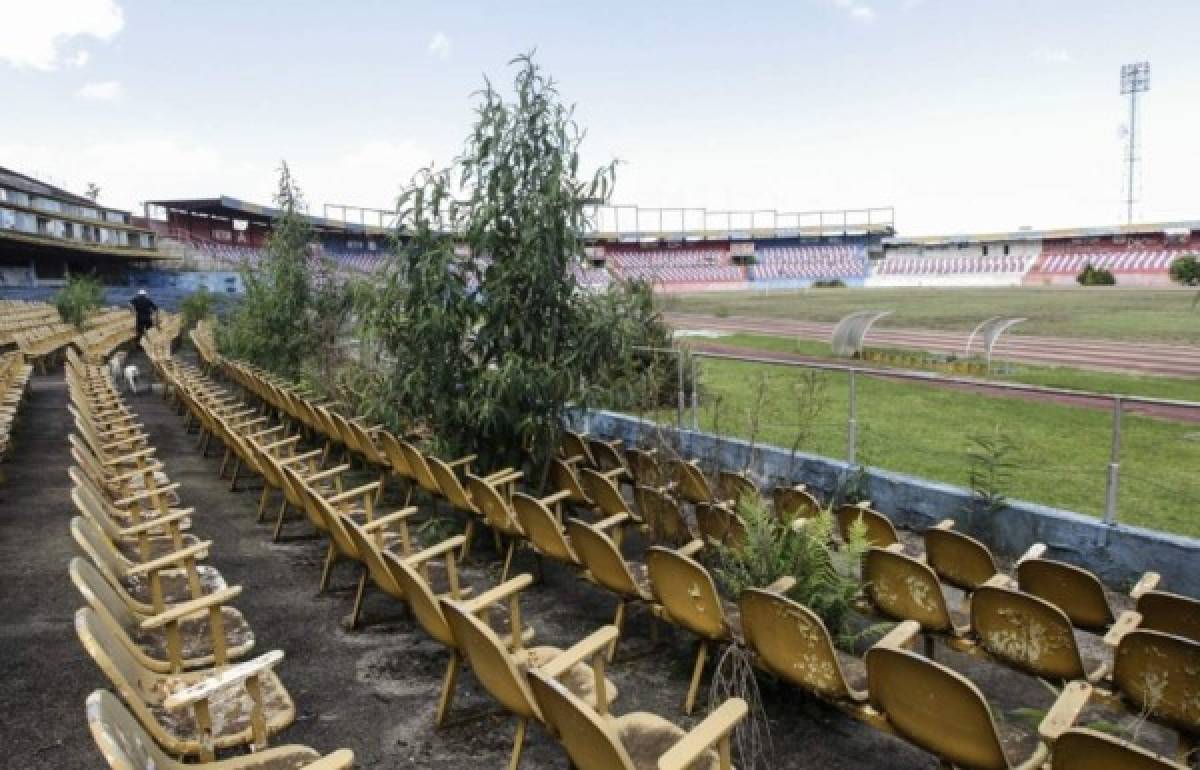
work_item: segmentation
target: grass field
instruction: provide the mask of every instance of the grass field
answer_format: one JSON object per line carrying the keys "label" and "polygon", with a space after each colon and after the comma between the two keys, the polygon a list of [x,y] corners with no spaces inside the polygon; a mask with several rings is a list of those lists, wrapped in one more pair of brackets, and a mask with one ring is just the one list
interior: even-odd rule
{"label": "grass field", "polygon": [[918,328],[969,332],[979,321],[992,316],[1027,317],[1010,333],[1200,344],[1200,307],[1193,307],[1195,290],[1173,289],[1074,288],[1060,289],[1030,288],[974,289],[813,289],[800,291],[716,293],[684,295],[661,295],[662,308],[667,311],[835,322],[851,312],[864,309],[889,310],[893,313],[879,322],[880,327]]}
{"label": "grass field", "polygon": [[[1102,394],[1117,394],[1181,400],[1200,400],[1200,383],[1194,379],[1130,375],[1065,367],[1053,367],[1011,363],[995,365],[991,379],[1085,391]],[[755,350],[792,353],[814,357],[827,358],[838,363],[846,363],[846,359],[832,359],[828,343],[768,335],[732,334],[714,339],[713,342]]]}
{"label": "grass field", "polygon": [[[964,486],[968,484],[970,438],[977,433],[1001,429],[1016,443],[1015,466],[1006,496],[1098,516],[1103,514],[1110,436],[1109,413],[1056,404],[985,396],[915,384],[863,377],[858,381],[859,461],[873,466]],[[1121,522],[1200,537],[1200,483],[1194,470],[1200,466],[1200,427],[1129,415],[1124,420],[1119,515]],[[701,368],[700,429],[750,439],[760,385],[763,390],[756,442],[790,448],[798,435],[803,373],[795,368],[709,360]],[[815,374],[820,385],[820,412],[807,428],[799,449],[833,457],[846,456],[847,385],[845,374]],[[664,422],[674,422],[674,412],[659,415]]]}

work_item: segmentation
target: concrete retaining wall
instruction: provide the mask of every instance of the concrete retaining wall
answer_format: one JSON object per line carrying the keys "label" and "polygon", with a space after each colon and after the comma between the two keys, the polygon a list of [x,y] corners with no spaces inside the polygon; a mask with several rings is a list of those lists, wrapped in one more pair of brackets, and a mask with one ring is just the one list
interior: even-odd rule
{"label": "concrete retaining wall", "polygon": [[[998,554],[1015,559],[1036,541],[1048,544],[1050,557],[1071,562],[1093,571],[1112,588],[1122,591],[1133,584],[1146,570],[1162,573],[1164,590],[1200,597],[1200,540],[1124,525],[1110,526],[1093,517],[1021,501],[1012,501],[1007,508],[991,515],[973,510],[971,490],[883,470],[870,468],[865,484],[873,505],[900,526],[920,531],[945,518],[955,518],[958,529],[981,539]],[[841,461],[803,453],[792,458],[788,450],[771,446],[750,447],[747,442],[684,430],[678,438],[682,455],[718,461],[722,467],[737,468],[747,467],[769,487],[782,482],[808,484],[828,500],[853,468]],[[578,427],[596,435],[623,439],[628,445],[652,433],[653,425],[622,414],[598,411],[582,416]],[[663,428],[672,438],[676,431]]]}

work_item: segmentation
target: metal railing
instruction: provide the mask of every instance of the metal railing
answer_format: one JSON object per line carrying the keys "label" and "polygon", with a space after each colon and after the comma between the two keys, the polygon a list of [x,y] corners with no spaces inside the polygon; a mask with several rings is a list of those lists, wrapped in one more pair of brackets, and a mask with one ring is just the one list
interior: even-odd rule
{"label": "metal railing", "polygon": [[[1121,478],[1122,426],[1125,409],[1127,405],[1147,405],[1200,410],[1200,402],[1115,393],[1105,393],[1006,381],[954,376],[922,371],[826,362],[793,361],[767,357],[687,350],[687,358],[691,359],[690,430],[699,431],[698,407],[699,403],[696,361],[701,359],[726,361],[776,367],[795,368],[845,374],[847,378],[847,413],[845,429],[845,462],[857,464],[859,432],[857,379],[860,375],[932,385],[947,385],[1014,394],[1033,394],[1087,400],[1093,402],[1111,401],[1110,448],[1107,470],[1103,520],[1107,524],[1116,524],[1118,515],[1118,494]],[[688,402],[685,385],[685,350],[681,348],[636,348],[641,351],[659,355],[674,355],[677,360],[677,411],[676,428],[685,429],[685,407]]]}

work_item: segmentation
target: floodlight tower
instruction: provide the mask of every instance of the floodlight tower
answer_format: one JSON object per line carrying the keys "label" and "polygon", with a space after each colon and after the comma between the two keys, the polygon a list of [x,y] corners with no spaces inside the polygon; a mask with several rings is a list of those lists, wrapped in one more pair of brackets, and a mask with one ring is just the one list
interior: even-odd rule
{"label": "floodlight tower", "polygon": [[1150,85],[1150,65],[1146,60],[1121,66],[1121,94],[1130,96],[1130,112],[1126,158],[1128,169],[1126,205],[1127,205],[1127,222],[1132,225],[1134,214],[1136,166],[1139,160],[1137,153],[1137,102],[1139,93],[1148,92]]}

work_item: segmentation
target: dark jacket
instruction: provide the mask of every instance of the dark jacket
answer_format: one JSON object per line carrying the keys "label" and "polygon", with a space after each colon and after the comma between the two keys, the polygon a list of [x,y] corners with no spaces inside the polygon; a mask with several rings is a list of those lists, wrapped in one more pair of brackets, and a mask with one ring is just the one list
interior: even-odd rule
{"label": "dark jacket", "polygon": [[158,309],[156,305],[148,296],[142,295],[137,295],[129,302],[134,309],[139,322],[151,322],[155,313]]}

